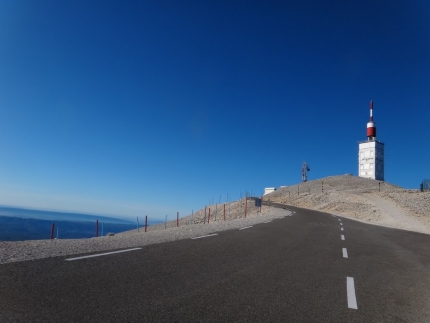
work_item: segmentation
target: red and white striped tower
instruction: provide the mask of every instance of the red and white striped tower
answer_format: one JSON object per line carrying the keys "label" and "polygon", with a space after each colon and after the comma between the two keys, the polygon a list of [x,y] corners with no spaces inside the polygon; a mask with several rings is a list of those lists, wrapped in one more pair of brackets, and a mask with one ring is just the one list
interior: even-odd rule
{"label": "red and white striped tower", "polygon": [[384,172],[385,168],[384,161],[384,143],[376,139],[376,124],[373,120],[373,101],[370,101],[370,120],[367,124],[367,140],[359,142],[358,167],[358,173],[360,177],[362,177],[381,181],[385,180]]}
{"label": "red and white striped tower", "polygon": [[367,124],[367,137],[369,141],[371,140],[375,140],[376,138],[376,124],[373,120],[373,101],[370,101],[370,120]]}

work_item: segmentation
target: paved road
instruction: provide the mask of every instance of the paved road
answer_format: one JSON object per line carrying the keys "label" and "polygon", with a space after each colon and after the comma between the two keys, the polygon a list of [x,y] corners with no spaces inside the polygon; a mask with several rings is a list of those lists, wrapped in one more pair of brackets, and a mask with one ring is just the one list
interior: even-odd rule
{"label": "paved road", "polygon": [[289,207],[295,214],[240,230],[225,231],[205,238],[184,240],[143,247],[139,250],[67,262],[63,257],[0,265],[0,322],[430,322],[430,236],[422,234],[369,225],[319,212]]}

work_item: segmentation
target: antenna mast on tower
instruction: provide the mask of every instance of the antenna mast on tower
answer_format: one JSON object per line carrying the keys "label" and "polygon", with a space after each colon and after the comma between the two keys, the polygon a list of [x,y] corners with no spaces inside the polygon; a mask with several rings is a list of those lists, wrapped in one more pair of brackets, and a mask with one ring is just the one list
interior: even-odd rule
{"label": "antenna mast on tower", "polygon": [[302,167],[302,181],[305,182],[307,181],[307,172],[310,171],[309,165],[305,162],[303,162]]}

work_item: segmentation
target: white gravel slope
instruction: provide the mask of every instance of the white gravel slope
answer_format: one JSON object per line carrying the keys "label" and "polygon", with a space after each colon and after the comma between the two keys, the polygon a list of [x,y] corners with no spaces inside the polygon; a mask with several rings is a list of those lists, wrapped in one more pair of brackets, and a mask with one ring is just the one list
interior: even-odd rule
{"label": "white gravel slope", "polygon": [[420,192],[416,190],[407,190],[395,185],[385,182],[381,182],[350,175],[334,176],[286,187],[264,196],[265,200],[270,200],[300,207],[323,211],[350,218],[372,224],[430,234],[430,192]]}
{"label": "white gravel slope", "polygon": [[[196,224],[185,224],[190,221],[186,219],[181,219],[181,226],[176,227],[176,221],[169,221],[167,230],[164,230],[164,224],[152,227],[146,233],[142,230],[138,233],[134,230],[118,234],[114,236],[108,236],[86,239],[33,240],[29,241],[9,242],[0,242],[0,264],[12,262],[38,259],[42,258],[98,252],[118,249],[138,247],[159,243],[190,238],[227,230],[236,229],[243,227],[260,223],[289,214],[289,211],[277,208],[263,206],[262,213],[257,213],[257,208],[250,206],[250,211],[244,219],[244,211],[242,214],[239,202],[235,202],[234,211],[230,210],[230,220],[218,217],[216,222],[213,217],[208,225],[200,222],[198,215],[194,218],[200,223]],[[204,215],[204,211],[199,213]]]}

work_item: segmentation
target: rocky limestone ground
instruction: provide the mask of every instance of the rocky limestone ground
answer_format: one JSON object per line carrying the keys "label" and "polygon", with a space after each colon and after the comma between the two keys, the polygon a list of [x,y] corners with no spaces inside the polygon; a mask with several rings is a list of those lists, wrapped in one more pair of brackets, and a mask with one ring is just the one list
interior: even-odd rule
{"label": "rocky limestone ground", "polygon": [[[407,190],[395,185],[350,175],[334,176],[282,188],[272,193],[265,195],[263,199],[295,206],[322,211],[346,217],[368,223],[430,234],[430,192],[420,192],[416,190]],[[175,220],[148,227],[148,232],[133,230],[110,236],[87,239],[38,240],[15,242],[0,242],[0,264],[51,257],[106,251],[125,248],[141,247],[146,245],[194,237],[231,229],[235,229],[259,223],[285,215],[287,211],[278,208],[263,206],[261,214],[258,208],[254,206],[254,201],[242,199],[225,205],[224,213],[224,204],[212,205],[198,211],[179,220],[179,227]],[[245,205],[247,212],[245,219]]]}
{"label": "rocky limestone ground", "polygon": [[269,194],[265,195],[263,199],[295,206],[322,211],[372,224],[430,234],[430,192],[421,192],[417,190],[408,190],[392,184],[350,175],[332,176],[295,185],[281,188]]}

